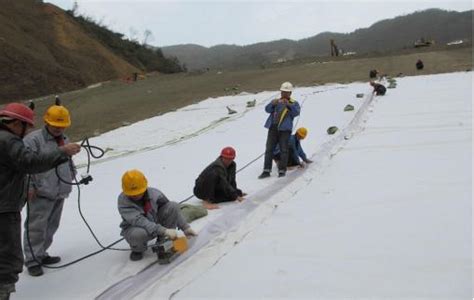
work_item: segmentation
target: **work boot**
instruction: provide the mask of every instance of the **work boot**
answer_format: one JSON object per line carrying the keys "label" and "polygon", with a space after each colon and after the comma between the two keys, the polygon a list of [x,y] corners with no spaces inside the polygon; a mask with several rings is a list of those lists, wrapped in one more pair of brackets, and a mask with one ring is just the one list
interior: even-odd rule
{"label": "work boot", "polygon": [[280,171],[278,175],[278,177],[285,177],[286,176],[286,172],[282,171]]}
{"label": "work boot", "polygon": [[138,252],[132,251],[130,255],[130,260],[134,261],[138,261],[142,259],[143,258],[143,254],[142,252]]}
{"label": "work boot", "polygon": [[42,267],[40,265],[36,265],[27,268],[28,272],[31,276],[37,277],[43,275],[44,273]]}
{"label": "work boot", "polygon": [[47,265],[55,264],[60,262],[61,260],[62,259],[58,256],[50,256],[48,255],[41,260],[42,264]]}
{"label": "work boot", "polygon": [[262,179],[270,177],[270,172],[268,171],[264,171],[261,173],[262,174],[258,176],[258,179]]}

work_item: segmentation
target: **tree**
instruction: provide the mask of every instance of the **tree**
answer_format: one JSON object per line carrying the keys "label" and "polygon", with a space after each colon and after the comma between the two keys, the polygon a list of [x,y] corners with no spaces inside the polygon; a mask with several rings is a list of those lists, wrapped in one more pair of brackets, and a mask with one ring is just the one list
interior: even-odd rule
{"label": "tree", "polygon": [[144,32],[144,36],[143,43],[142,43],[145,47],[149,41],[153,41],[154,37],[153,36],[152,30],[151,32],[149,29],[146,29]]}
{"label": "tree", "polygon": [[129,37],[130,41],[137,42],[138,40],[138,32],[134,27],[130,27],[129,30],[129,34],[130,32]]}

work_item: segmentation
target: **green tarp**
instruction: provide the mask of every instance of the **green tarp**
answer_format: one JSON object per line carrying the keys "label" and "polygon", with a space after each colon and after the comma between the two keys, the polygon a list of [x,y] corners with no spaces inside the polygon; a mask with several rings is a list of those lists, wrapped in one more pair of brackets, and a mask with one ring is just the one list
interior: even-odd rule
{"label": "green tarp", "polygon": [[201,206],[188,204],[180,204],[181,213],[187,222],[190,223],[195,220],[203,217],[208,215],[207,209]]}

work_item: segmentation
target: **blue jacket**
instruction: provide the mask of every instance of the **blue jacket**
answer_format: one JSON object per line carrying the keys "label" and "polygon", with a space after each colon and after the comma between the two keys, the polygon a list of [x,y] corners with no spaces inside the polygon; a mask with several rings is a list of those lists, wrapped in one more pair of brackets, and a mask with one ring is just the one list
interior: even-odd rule
{"label": "blue jacket", "polygon": [[[307,157],[301,145],[300,140],[296,138],[296,134],[290,136],[289,141],[289,152],[292,156],[293,160],[299,164],[300,162],[300,157],[303,161],[307,161]],[[279,154],[280,153],[280,149],[278,143],[273,153],[275,155]]]}
{"label": "blue jacket", "polygon": [[278,131],[292,131],[293,127],[293,119],[300,114],[300,107],[299,103],[295,100],[291,98],[288,105],[281,103],[274,104],[272,101],[265,106],[265,111],[270,114],[265,123],[265,128],[270,128],[274,124],[278,124]]}

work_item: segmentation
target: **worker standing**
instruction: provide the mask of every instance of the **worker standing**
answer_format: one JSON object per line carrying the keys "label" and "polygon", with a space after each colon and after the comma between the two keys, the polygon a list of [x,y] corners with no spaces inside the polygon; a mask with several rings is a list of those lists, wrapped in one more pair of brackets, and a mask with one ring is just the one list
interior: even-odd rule
{"label": "worker standing", "polygon": [[[69,195],[72,190],[72,185],[65,182],[72,182],[75,176],[76,170],[72,160],[70,160],[48,171],[32,175],[31,177],[28,195],[29,207],[28,221],[24,225],[24,232],[23,247],[25,255],[25,262],[28,272],[31,276],[41,276],[43,273],[42,265],[46,265],[59,263],[61,259],[59,256],[50,256],[47,251],[53,242],[53,237],[59,227],[64,201]],[[69,140],[64,133],[67,128],[71,125],[71,120],[69,112],[63,105],[54,105],[49,107],[44,116],[45,126],[29,134],[24,139],[25,145],[36,152],[40,152],[57,148],[69,143]]]}
{"label": "worker standing", "polygon": [[281,97],[272,101],[266,105],[265,110],[269,115],[264,127],[268,129],[263,171],[258,178],[261,179],[270,177],[272,166],[273,152],[277,144],[279,145],[281,154],[278,166],[278,176],[282,177],[286,175],[288,156],[288,144],[289,138],[293,129],[293,119],[300,114],[300,106],[298,102],[291,97],[293,86],[290,82],[285,82],[280,86]]}

